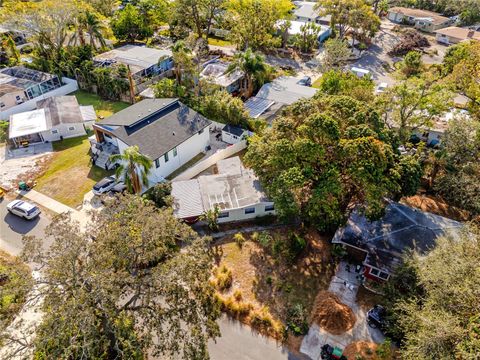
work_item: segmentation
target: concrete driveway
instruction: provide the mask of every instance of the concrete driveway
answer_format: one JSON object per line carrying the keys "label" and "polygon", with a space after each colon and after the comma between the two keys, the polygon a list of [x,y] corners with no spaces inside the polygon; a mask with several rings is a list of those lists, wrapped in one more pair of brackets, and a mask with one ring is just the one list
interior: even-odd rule
{"label": "concrete driveway", "polygon": [[365,341],[378,343],[382,343],[385,339],[380,330],[371,328],[366,321],[367,316],[366,311],[359,306],[356,302],[356,295],[361,284],[358,278],[359,273],[346,271],[347,267],[345,262],[341,262],[338,267],[337,271],[330,284],[329,291],[337,295],[341,301],[352,309],[356,317],[356,322],[353,328],[341,335],[334,335],[329,333],[315,324],[311,326],[301,345],[300,351],[314,360],[320,360],[321,348],[324,344],[329,344],[343,349],[349,344],[356,341]]}

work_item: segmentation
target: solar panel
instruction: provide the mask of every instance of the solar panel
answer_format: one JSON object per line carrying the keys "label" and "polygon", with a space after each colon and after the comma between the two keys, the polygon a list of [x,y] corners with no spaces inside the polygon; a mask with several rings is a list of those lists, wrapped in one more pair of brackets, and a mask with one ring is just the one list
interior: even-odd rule
{"label": "solar panel", "polygon": [[275,102],[271,100],[265,99],[264,98],[252,97],[245,102],[245,107],[249,113],[252,118],[257,118],[271,107]]}

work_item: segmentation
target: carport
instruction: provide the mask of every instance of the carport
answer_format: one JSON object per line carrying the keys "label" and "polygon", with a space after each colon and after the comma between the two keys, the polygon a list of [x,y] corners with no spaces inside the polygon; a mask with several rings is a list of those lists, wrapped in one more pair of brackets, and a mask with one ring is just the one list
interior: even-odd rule
{"label": "carport", "polygon": [[40,132],[48,130],[47,118],[46,118],[44,109],[37,110],[11,115],[9,123],[9,139],[13,141],[16,147],[27,146],[33,144],[45,142]]}

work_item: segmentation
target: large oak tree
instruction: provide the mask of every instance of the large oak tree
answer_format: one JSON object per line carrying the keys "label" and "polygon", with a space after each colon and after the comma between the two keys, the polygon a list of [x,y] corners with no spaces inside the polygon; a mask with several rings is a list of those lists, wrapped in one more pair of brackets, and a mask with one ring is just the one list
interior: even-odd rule
{"label": "large oak tree", "polygon": [[245,160],[256,172],[269,195],[275,203],[277,211],[282,217],[291,218],[299,216],[322,229],[331,229],[341,224],[348,216],[351,209],[356,206],[363,208],[368,216],[374,217],[382,213],[384,197],[401,193],[402,189],[407,189],[411,193],[417,190],[403,184],[400,179],[418,176],[418,162],[405,162],[400,166],[391,143],[391,132],[385,128],[379,116],[374,110],[358,101],[346,96],[326,96],[322,94],[316,98],[295,103],[287,109],[282,117],[276,119],[272,128],[251,138]]}
{"label": "large oak tree", "polygon": [[141,198],[130,195],[112,200],[101,213],[95,215],[87,233],[82,233],[78,225],[71,222],[68,216],[58,216],[47,229],[47,235],[54,239],[49,251],[42,251],[40,247],[41,239],[25,237],[25,257],[41,265],[44,285],[40,290],[44,299],[43,309],[45,314],[34,343],[36,353],[39,358],[58,359],[139,359],[146,358],[147,353],[159,357],[170,357],[176,354],[185,359],[208,359],[207,340],[220,334],[215,320],[220,315],[213,296],[214,290],[209,282],[211,259],[207,244],[208,238],[201,238],[186,225],[178,221],[168,209],[158,209]]}

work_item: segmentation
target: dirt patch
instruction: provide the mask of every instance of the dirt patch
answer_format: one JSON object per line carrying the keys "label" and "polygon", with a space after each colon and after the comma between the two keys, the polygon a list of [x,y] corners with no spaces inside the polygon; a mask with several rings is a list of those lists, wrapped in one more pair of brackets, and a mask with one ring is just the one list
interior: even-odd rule
{"label": "dirt patch", "polygon": [[334,335],[340,335],[353,328],[356,321],[356,317],[352,310],[346,305],[342,303],[336,295],[328,291],[320,291],[316,298],[312,313],[312,320],[325,330]]}
{"label": "dirt patch", "polygon": [[[233,236],[225,239],[213,248],[216,259],[217,267],[225,266],[232,271],[232,285],[228,290],[222,291],[218,294],[223,299],[225,311],[249,325],[255,312],[259,312],[264,320],[274,323],[276,328],[283,330],[287,322],[289,312],[296,306],[300,306],[307,316],[311,311],[317,292],[327,289],[333,273],[333,267],[330,262],[330,238],[321,236],[314,230],[305,231],[302,235],[306,242],[306,248],[294,259],[289,258],[283,253],[277,253],[279,246],[286,241],[294,229],[284,227],[269,230],[267,236],[265,232],[255,233],[242,233],[245,240],[240,249]],[[247,312],[247,304],[252,307]],[[234,300],[237,296],[242,300]],[[270,331],[266,334],[274,336]]]}
{"label": "dirt patch", "polygon": [[382,298],[381,296],[370,291],[363,286],[360,286],[357,293],[356,301],[359,306],[363,309],[367,311],[373,307],[373,306],[378,304],[381,302]]}
{"label": "dirt patch", "polygon": [[359,357],[364,360],[378,360],[380,359],[376,353],[378,345],[372,342],[360,341],[349,344],[344,350],[343,355],[349,359],[353,360]]}
{"label": "dirt patch", "polygon": [[417,208],[423,211],[428,212],[445,217],[453,219],[459,221],[466,221],[470,220],[470,214],[466,211],[449,205],[441,199],[433,196],[427,195],[414,195],[416,196],[402,198],[401,202],[409,206]]}

